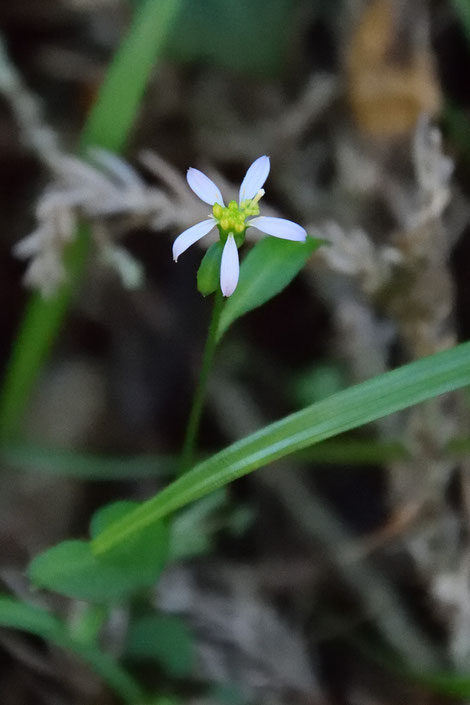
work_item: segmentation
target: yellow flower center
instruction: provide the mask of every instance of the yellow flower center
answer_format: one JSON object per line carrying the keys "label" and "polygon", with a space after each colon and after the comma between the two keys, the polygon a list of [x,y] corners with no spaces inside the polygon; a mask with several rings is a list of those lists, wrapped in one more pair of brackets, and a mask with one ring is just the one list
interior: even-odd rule
{"label": "yellow flower center", "polygon": [[225,242],[229,234],[234,234],[238,246],[243,242],[245,232],[248,226],[246,222],[247,218],[259,215],[259,208],[258,203],[260,199],[264,194],[264,190],[261,188],[253,199],[242,201],[239,206],[235,201],[231,201],[226,208],[217,203],[213,207],[213,215],[216,220],[222,242]]}

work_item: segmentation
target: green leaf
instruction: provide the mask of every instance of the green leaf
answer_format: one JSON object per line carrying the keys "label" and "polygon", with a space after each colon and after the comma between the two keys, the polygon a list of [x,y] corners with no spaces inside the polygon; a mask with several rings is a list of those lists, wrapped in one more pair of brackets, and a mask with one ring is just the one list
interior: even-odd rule
{"label": "green leaf", "polygon": [[[133,585],[132,590],[152,586],[165,565],[168,556],[169,538],[169,530],[166,523],[160,522],[154,526],[138,534],[132,542],[117,547],[107,555],[106,562],[109,567],[118,568],[122,571],[123,581]],[[116,522],[125,517],[139,507],[140,503],[133,501],[126,500],[112,503],[98,510],[92,518],[90,529],[91,538],[94,539]]]}
{"label": "green leaf", "polygon": [[61,543],[49,549],[35,558],[30,565],[28,572],[29,577],[36,586],[49,589],[74,598],[102,603],[112,602],[121,599],[134,590],[135,582],[130,574],[125,572],[102,560],[98,561],[92,553],[88,541],[70,540]]}
{"label": "green leaf", "polygon": [[18,601],[8,597],[0,597],[0,627],[20,630],[39,637],[58,647],[73,653],[86,663],[126,702],[134,704],[144,700],[144,694],[138,683],[123,668],[113,661],[109,655],[100,651],[96,646],[80,642],[73,639],[68,632],[64,624],[55,617],[44,610]]}
{"label": "green leaf", "polygon": [[272,0],[268,3],[264,0],[238,0],[234,3],[223,0],[185,0],[182,9],[166,47],[166,55],[178,61],[189,62],[202,62],[215,65],[235,72],[262,75],[274,75],[279,73],[282,68],[293,18],[293,0]]}
{"label": "green leaf", "polygon": [[[33,583],[39,587],[46,588],[74,598],[100,603],[107,603],[120,600],[143,588],[150,587],[154,584],[166,561],[169,539],[167,527],[161,522],[157,522],[143,531],[136,534],[131,541],[116,547],[103,558],[98,558],[92,553],[89,542],[77,540],[65,541],[37,556],[30,565],[28,573]],[[91,537],[96,538],[115,522],[122,519],[139,506],[137,502],[117,502],[101,509],[94,516],[91,525]]]}
{"label": "green leaf", "polygon": [[182,678],[190,674],[194,661],[195,651],[193,638],[185,623],[181,618],[171,615],[159,615],[155,614],[142,617],[131,624],[128,635],[125,656],[131,660],[142,661],[148,660],[157,661],[170,676],[177,678]]}
{"label": "green leaf", "polygon": [[139,503],[131,500],[119,500],[109,504],[97,510],[93,516],[90,523],[90,534],[92,538],[97,536],[111,524],[124,516],[139,505]]}
{"label": "green leaf", "polygon": [[223,248],[223,243],[219,240],[208,249],[199,267],[197,275],[197,286],[200,293],[204,296],[214,293],[219,288],[221,259]]}
{"label": "green leaf", "polygon": [[241,263],[239,283],[234,293],[227,300],[221,315],[218,334],[219,340],[234,321],[246,313],[262,305],[281,292],[294,278],[305,264],[310,256],[323,242],[308,236],[305,243],[295,242],[273,237],[267,237],[257,243]]}
{"label": "green leaf", "polygon": [[460,20],[464,32],[466,36],[468,42],[470,43],[470,5],[469,0],[452,0],[453,7]]}
{"label": "green leaf", "polygon": [[239,441],[199,464],[121,520],[104,531],[93,541],[93,550],[100,555],[130,539],[139,531],[183,506],[244,475],[292,453],[438,395],[460,388],[470,383],[470,343],[464,343],[454,348],[406,365],[341,391],[294,414],[288,416]]}
{"label": "green leaf", "polygon": [[[181,5],[182,0],[145,0],[136,12],[128,34],[117,53],[109,69],[95,105],[84,128],[80,144],[83,153],[91,145],[119,151],[124,148],[137,114],[148,81]],[[5,441],[14,437],[32,389],[59,332],[77,285],[83,273],[89,248],[89,234],[87,228],[81,227],[75,240],[69,247],[66,259],[68,280],[53,298],[45,299],[38,294],[31,294],[14,344],[0,398],[0,440]]]}

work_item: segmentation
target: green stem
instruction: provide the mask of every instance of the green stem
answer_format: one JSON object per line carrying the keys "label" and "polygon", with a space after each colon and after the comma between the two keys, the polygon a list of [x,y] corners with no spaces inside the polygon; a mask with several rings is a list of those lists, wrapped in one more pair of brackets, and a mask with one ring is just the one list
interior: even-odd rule
{"label": "green stem", "polygon": [[217,336],[221,312],[223,307],[224,300],[220,288],[218,288],[215,297],[211,320],[205,345],[199,378],[193,399],[183,444],[180,462],[180,475],[192,466],[193,461],[195,445],[200,424],[202,412],[206,395],[207,382],[211,370],[215,352],[217,345]]}

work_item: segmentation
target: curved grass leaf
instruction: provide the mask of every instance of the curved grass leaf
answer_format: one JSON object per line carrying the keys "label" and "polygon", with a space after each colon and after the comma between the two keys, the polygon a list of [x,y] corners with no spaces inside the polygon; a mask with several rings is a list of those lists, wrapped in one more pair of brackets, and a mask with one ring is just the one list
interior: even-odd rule
{"label": "curved grass leaf", "polygon": [[80,142],[82,152],[91,146],[97,146],[114,151],[121,151],[125,145],[135,119],[147,84],[157,59],[161,54],[181,5],[182,0],[146,0],[140,4],[131,27],[120,47],[109,69],[105,80],[100,91],[99,98],[91,112],[84,128]]}
{"label": "curved grass leaf", "polygon": [[[119,151],[123,148],[128,137],[153,67],[183,0],[146,0],[138,9],[127,37],[123,42],[112,63],[95,105],[84,128],[80,144],[82,152],[92,145]],[[45,299],[37,294],[31,294],[14,345],[0,397],[0,440],[4,441],[14,437],[32,389],[43,365],[58,334],[77,284],[85,267],[89,239],[87,229],[82,227],[67,253],[68,280],[53,298]]]}
{"label": "curved grass leaf", "polygon": [[454,348],[409,364],[337,393],[298,412],[282,419],[239,441],[199,464],[130,514],[104,531],[93,542],[94,552],[101,554],[129,539],[138,531],[185,505],[236,479],[289,454],[412,405],[470,384],[470,343],[464,343]]}
{"label": "curved grass leaf", "polygon": [[308,236],[305,242],[294,242],[273,237],[266,237],[255,245],[242,262],[240,269],[240,276],[238,285],[234,293],[227,300],[221,314],[218,333],[219,340],[236,319],[265,303],[278,294],[290,283],[303,267],[310,256],[323,242]]}
{"label": "curved grass leaf", "polygon": [[63,624],[55,617],[44,610],[18,601],[8,597],[0,597],[0,627],[20,630],[39,637],[58,647],[73,653],[89,665],[91,669],[95,672],[127,703],[143,702],[145,696],[141,688],[131,675],[111,659],[109,655],[99,650],[96,646],[80,642],[72,638]]}

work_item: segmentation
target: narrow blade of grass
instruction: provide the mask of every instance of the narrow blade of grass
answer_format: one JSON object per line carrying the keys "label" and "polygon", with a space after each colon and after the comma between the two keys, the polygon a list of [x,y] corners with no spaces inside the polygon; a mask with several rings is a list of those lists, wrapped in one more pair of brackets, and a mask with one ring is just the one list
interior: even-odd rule
{"label": "narrow blade of grass", "polygon": [[120,152],[124,147],[133,125],[147,84],[157,59],[162,51],[180,6],[182,0],[146,0],[139,4],[134,21],[115,58],[110,67],[105,81],[100,92],[99,98],[91,112],[82,134],[80,145],[82,150],[86,150],[89,146],[98,146],[113,151]]}
{"label": "narrow blade of grass", "polygon": [[0,456],[8,465],[20,470],[46,473],[52,475],[71,477],[78,480],[95,481],[116,481],[125,480],[129,481],[152,477],[167,477],[176,473],[176,458],[171,456],[153,455],[125,456],[110,456],[80,452],[21,443],[5,445],[1,451]]}
{"label": "narrow blade of grass", "polygon": [[103,553],[148,525],[187,504],[236,479],[287,455],[387,415],[423,401],[470,384],[470,343],[465,343],[454,348],[409,364],[337,393],[296,413],[282,419],[239,441],[199,464],[120,521],[115,523],[94,540],[94,548],[97,553]]}
{"label": "narrow blade of grass", "polygon": [[[20,471],[70,477],[78,480],[89,481],[130,481],[145,478],[165,478],[176,474],[177,457],[149,454],[130,456],[112,456],[74,451],[24,443],[14,443],[3,446],[0,456],[6,464]],[[310,463],[331,466],[339,465],[351,468],[358,466],[382,465],[393,461],[411,459],[412,455],[400,441],[385,441],[344,437],[338,437],[331,441],[325,441],[299,451],[295,455],[295,459],[302,463]],[[458,458],[470,455],[470,438],[457,438],[451,440],[445,450],[450,456]]]}
{"label": "narrow blade of grass", "polygon": [[79,235],[68,250],[68,280],[53,299],[45,299],[35,293],[30,296],[15,340],[0,396],[0,442],[4,442],[15,434],[34,384],[60,330],[78,278],[83,270],[88,249],[88,237],[83,227]]}

